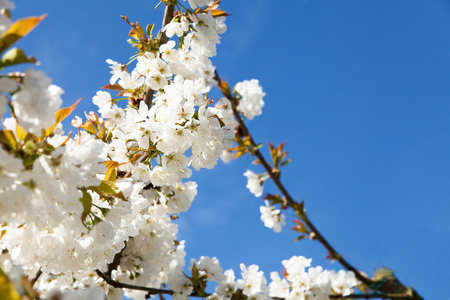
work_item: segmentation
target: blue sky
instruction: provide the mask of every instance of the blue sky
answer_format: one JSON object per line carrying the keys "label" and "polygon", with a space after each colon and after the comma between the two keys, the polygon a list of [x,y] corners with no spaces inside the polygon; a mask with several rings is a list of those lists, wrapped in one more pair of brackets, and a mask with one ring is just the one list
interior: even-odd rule
{"label": "blue sky", "polygon": [[[223,1],[222,8],[232,15],[227,19],[228,29],[213,61],[221,75],[233,84],[246,79],[258,78],[266,94],[263,115],[247,123],[257,142],[284,142],[293,161],[283,172],[282,179],[293,196],[299,200],[304,199],[308,214],[331,243],[356,267],[370,274],[374,269],[384,266],[391,267],[403,281],[413,286],[426,299],[449,299],[446,290],[449,276],[450,223],[448,215],[450,211],[450,122],[450,2],[442,0],[388,0],[366,1],[353,0],[275,1]],[[20,44],[28,54],[35,55],[48,75],[65,90],[64,100],[67,107],[80,97],[84,99],[76,113],[95,109],[90,100],[98,89],[109,82],[106,58],[124,62],[135,52],[126,43],[129,28],[119,15],[127,15],[131,21],[160,24],[164,8],[154,9],[157,1],[98,1],[18,0],[13,18],[48,13],[48,18]],[[181,216],[179,237],[186,240],[187,260],[205,255],[218,257],[224,268],[239,270],[239,263],[258,264],[269,278],[270,271],[282,271],[281,260],[300,254],[313,258],[313,264],[338,269],[340,265],[328,263],[324,247],[316,242],[305,240],[295,244],[295,235],[286,226],[281,234],[274,234],[259,221],[259,207],[264,201],[254,198],[246,189],[243,174],[247,168],[263,172],[250,164],[251,159],[242,158],[237,161],[195,174],[193,178],[199,185],[199,193],[190,211]],[[275,193],[275,186],[267,184],[264,191]]]}

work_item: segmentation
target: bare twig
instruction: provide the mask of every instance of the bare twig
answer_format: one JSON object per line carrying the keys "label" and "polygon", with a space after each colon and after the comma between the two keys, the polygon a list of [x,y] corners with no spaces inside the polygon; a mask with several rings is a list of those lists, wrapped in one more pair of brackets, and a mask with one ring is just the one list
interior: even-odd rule
{"label": "bare twig", "polygon": [[[381,294],[374,293],[376,294],[350,294],[345,296],[341,295],[331,295],[330,294],[329,299],[389,299],[393,298],[387,295]],[[396,299],[408,299],[405,297],[399,296],[401,297],[397,297]]]}
{"label": "bare twig", "polygon": [[168,290],[159,289],[153,288],[140,286],[123,283],[114,280],[100,271],[101,270],[96,270],[97,275],[101,277],[105,282],[112,286],[116,288],[123,288],[137,290],[145,291],[152,295],[161,294],[166,294],[171,295],[175,292]]}
{"label": "bare twig", "polygon": [[[223,94],[231,103],[233,113],[239,125],[241,131],[243,135],[249,137],[251,143],[252,151],[264,168],[277,187],[284,196],[290,207],[294,207],[296,203],[286,189],[280,180],[280,178],[274,174],[271,167],[262,154],[256,146],[257,145],[254,141],[240,114],[237,110],[237,101],[231,95],[227,95]],[[330,253],[331,256],[337,260],[348,270],[354,272],[357,279],[369,287],[373,284],[372,280],[363,275],[354,267],[343,258],[331,245],[318,230],[309,219],[306,214],[301,215],[303,220],[309,228],[311,232],[314,232],[316,239],[323,244]],[[217,71],[215,79],[220,83],[220,78]]]}
{"label": "bare twig", "polygon": [[[174,293],[173,291],[169,290],[153,288],[123,283],[114,280],[97,269],[96,271],[97,275],[101,277],[105,282],[112,286],[116,288],[123,288],[136,290],[145,291],[147,292],[147,295],[160,295],[160,297],[164,294],[169,295],[173,295]],[[188,296],[196,297],[200,297],[205,298],[203,297],[210,295],[208,294],[204,294],[200,295],[196,293],[192,293]]]}
{"label": "bare twig", "polygon": [[[331,258],[335,259],[346,269],[353,272],[358,280],[372,290],[381,292],[383,294],[363,294],[347,296],[341,296],[331,295],[330,298],[339,299],[352,298],[367,299],[371,298],[424,300],[414,289],[406,287],[395,278],[392,285],[388,283],[378,286],[376,281],[369,278],[364,274],[360,272],[338,253],[330,243],[324,237],[308,217],[301,204],[295,201],[288,192],[280,180],[279,176],[273,172],[272,168],[259,150],[243,120],[242,116],[237,110],[238,101],[232,96],[230,92],[222,90],[223,94],[231,103],[233,113],[239,125],[238,131],[241,135],[249,138],[251,147],[251,153],[255,155],[277,187],[283,195],[287,203],[287,206],[295,210],[298,216],[306,225],[311,233],[314,233],[314,238],[318,240],[329,252]],[[215,79],[220,85],[220,78],[216,70],[215,75]],[[301,207],[301,213],[297,212],[297,207]]]}
{"label": "bare twig", "polygon": [[32,278],[30,282],[31,286],[35,286],[34,285],[42,274],[42,269],[40,268],[33,279]]}

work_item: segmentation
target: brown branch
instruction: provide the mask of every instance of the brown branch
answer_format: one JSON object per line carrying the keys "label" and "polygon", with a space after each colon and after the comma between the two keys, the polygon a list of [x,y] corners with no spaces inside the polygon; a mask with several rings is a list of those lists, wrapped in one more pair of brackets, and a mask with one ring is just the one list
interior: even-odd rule
{"label": "brown branch", "polygon": [[[280,180],[280,177],[274,173],[270,165],[259,150],[243,120],[242,116],[237,110],[238,101],[230,94],[229,89],[227,91],[221,89],[223,94],[231,103],[233,113],[239,125],[239,133],[244,136],[248,137],[250,140],[251,153],[255,155],[277,187],[284,196],[288,207],[292,208],[306,225],[317,240],[329,251],[331,258],[336,259],[346,269],[353,272],[358,280],[372,290],[381,292],[384,294],[359,294],[352,298],[368,299],[367,297],[372,298],[395,299],[401,299],[424,300],[414,289],[406,287],[395,278],[392,280],[392,284],[388,283],[378,286],[376,282],[361,273],[339,254],[320,232],[308,217],[301,204],[297,203],[288,192]],[[216,70],[215,78],[220,85],[220,78]],[[333,295],[329,298],[351,298],[353,297],[342,296],[338,297]],[[296,211],[301,206],[301,212]],[[391,293],[385,293],[389,291]]]}
{"label": "brown branch", "polygon": [[[329,295],[329,299],[389,299],[393,298],[387,295],[381,294],[374,293],[376,294],[350,294],[345,296],[341,295]],[[407,299],[406,297],[400,296],[396,296],[395,300],[396,299],[403,299],[403,298]]]}
{"label": "brown branch", "polygon": [[[166,25],[170,23],[173,17],[174,13],[175,6],[172,4],[168,4],[170,5],[166,5],[161,30],[163,30]],[[162,33],[160,40],[160,44],[162,45],[167,43],[168,42],[168,38],[164,30]]]}
{"label": "brown branch", "polygon": [[[163,30],[166,25],[169,24],[173,17],[174,13],[175,6],[172,4],[168,4],[170,5],[166,5],[161,30],[160,45],[166,44],[168,42],[168,38],[166,34]],[[150,108],[153,96],[153,95],[155,91],[149,87],[147,87],[144,94],[144,98],[143,100],[147,106],[149,108]]]}
{"label": "brown branch", "polygon": [[145,91],[143,100],[144,102],[147,106],[149,108],[151,107],[152,97],[153,99],[154,90],[153,90],[149,87],[147,87]]}
{"label": "brown branch", "polygon": [[[280,178],[274,174],[271,167],[262,154],[256,146],[257,145],[254,141],[240,114],[237,110],[237,101],[231,96],[225,95],[225,92],[224,95],[232,103],[232,110],[235,117],[243,134],[244,135],[249,137],[251,143],[252,151],[264,168],[277,187],[283,195],[291,208],[298,205],[288,192],[280,180]],[[340,264],[350,271],[354,272],[357,279],[369,287],[373,284],[372,280],[363,275],[354,267],[343,258],[331,245],[307,217],[305,212],[301,217],[312,233],[313,231],[316,239],[329,251],[331,256],[340,262]],[[218,82],[220,82],[220,78],[216,71],[216,78],[219,79]]]}
{"label": "brown branch", "polygon": [[99,270],[96,270],[97,275],[101,277],[105,282],[112,286],[116,288],[123,288],[136,290],[145,291],[152,295],[160,294],[164,294],[171,295],[175,293],[173,291],[154,288],[140,286],[123,283],[114,280],[110,277],[106,275]]}
{"label": "brown branch", "polygon": [[[173,291],[169,290],[140,286],[124,283],[119,282],[114,280],[97,269],[96,271],[97,275],[101,277],[106,283],[116,288],[123,288],[136,290],[145,291],[147,292],[147,295],[160,295],[161,298],[163,294],[170,295],[176,294]],[[200,297],[204,298],[205,296],[209,296],[209,294],[206,294],[200,295],[194,292],[189,295],[189,296],[196,297]]]}
{"label": "brown branch", "polygon": [[408,300],[423,299],[421,298],[415,298],[418,296],[415,294],[411,294],[407,292],[405,293],[384,293],[362,294],[350,294],[345,296],[341,295],[329,295],[329,299],[389,299],[402,300],[400,299]]}
{"label": "brown branch", "polygon": [[30,280],[30,282],[31,286],[35,286],[34,285],[42,274],[43,273],[41,267],[36,274],[35,277]]}
{"label": "brown branch", "polygon": [[125,245],[123,249],[119,252],[115,254],[115,255],[112,262],[106,267],[108,267],[106,272],[105,273],[106,276],[110,277],[112,273],[113,270],[116,270],[120,263],[120,259],[122,258],[123,252],[125,249],[127,245],[127,243],[125,240]]}
{"label": "brown branch", "polygon": [[[119,282],[112,279],[108,276],[103,273],[99,270],[96,270],[96,273],[107,283],[112,286],[116,288],[123,288],[144,291],[148,292],[147,296],[148,295],[154,295],[158,294],[161,298],[163,294],[172,295],[175,293],[170,290],[159,289],[133,285]],[[397,295],[393,296],[385,294],[376,294],[350,294],[345,296],[341,295],[328,295],[329,299],[390,299],[394,297],[397,299],[412,299],[407,295]],[[196,297],[200,297],[204,298],[206,295],[200,295],[193,293],[188,296]],[[284,300],[284,298],[273,297],[270,299],[277,300]]]}

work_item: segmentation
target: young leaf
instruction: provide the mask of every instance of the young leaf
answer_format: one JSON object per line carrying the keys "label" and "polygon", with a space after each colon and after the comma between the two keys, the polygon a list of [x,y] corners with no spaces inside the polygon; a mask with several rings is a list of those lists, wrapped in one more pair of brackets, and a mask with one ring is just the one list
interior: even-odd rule
{"label": "young leaf", "polygon": [[32,30],[48,15],[45,14],[39,17],[30,17],[18,20],[12,24],[10,28],[6,32],[2,34],[0,41],[0,53],[2,53],[18,40],[29,33]]}
{"label": "young leaf", "polygon": [[3,271],[4,270],[0,269],[0,298],[3,300],[21,300],[21,298],[17,291],[15,290],[14,286],[10,281],[9,279]]}
{"label": "young leaf", "polygon": [[1,143],[8,146],[10,149],[14,149],[16,147],[17,143],[14,133],[10,130],[6,130],[6,129],[0,131],[0,143]]}
{"label": "young leaf", "polygon": [[149,37],[152,35],[153,27],[154,29],[154,24],[149,24],[148,26],[147,24],[146,31]]}
{"label": "young leaf", "polygon": [[94,127],[92,123],[88,122],[84,123],[81,127],[83,129],[84,129],[88,132],[92,134],[96,134],[97,132],[96,128]]}
{"label": "young leaf", "polygon": [[0,60],[0,68],[2,68],[23,63],[35,63],[38,61],[32,56],[26,56],[23,50],[18,48],[12,48],[5,53]]}
{"label": "young leaf", "polygon": [[32,136],[32,134],[25,131],[21,126],[17,125],[16,130],[16,134],[19,140],[24,141],[30,139]]}
{"label": "young leaf", "polygon": [[300,235],[302,236],[298,236],[295,240],[295,242],[297,242],[307,237],[307,235]]}
{"label": "young leaf", "polygon": [[104,180],[107,181],[112,181],[114,182],[116,180],[117,172],[116,168],[119,166],[119,163],[114,161],[107,161],[104,163],[107,168],[107,169]]}
{"label": "young leaf", "polygon": [[225,96],[228,98],[231,98],[231,94],[228,82],[222,78],[219,83],[218,86],[218,87],[224,95]]}
{"label": "young leaf", "polygon": [[94,191],[100,195],[108,195],[116,197],[121,199],[122,200],[127,201],[127,200],[121,191],[115,191],[118,190],[114,183],[110,181],[102,181],[100,185],[97,187],[90,187],[88,188]]}
{"label": "young leaf", "polygon": [[123,87],[116,83],[117,84],[108,84],[105,86],[101,88],[103,89],[108,89],[118,91],[125,91],[125,89]]}
{"label": "young leaf", "polygon": [[55,124],[51,126],[51,127],[44,131],[44,136],[49,136],[53,131],[56,126],[61,122],[75,109],[77,105],[81,100],[81,98],[80,97],[72,106],[58,110],[55,114],[56,120]]}
{"label": "young leaf", "polygon": [[72,106],[65,108],[63,108],[59,110],[55,113],[56,119],[56,124],[60,123],[61,122],[75,109],[77,105],[82,99],[80,97]]}
{"label": "young leaf", "polygon": [[83,207],[83,211],[81,217],[83,224],[88,215],[91,210],[92,204],[92,198],[90,194],[84,189],[82,189],[82,193],[83,195],[81,199],[80,197],[80,202],[82,203]]}
{"label": "young leaf", "polygon": [[230,15],[226,13],[227,12],[217,9],[215,10],[211,10],[211,15],[214,17],[226,16],[230,16]]}

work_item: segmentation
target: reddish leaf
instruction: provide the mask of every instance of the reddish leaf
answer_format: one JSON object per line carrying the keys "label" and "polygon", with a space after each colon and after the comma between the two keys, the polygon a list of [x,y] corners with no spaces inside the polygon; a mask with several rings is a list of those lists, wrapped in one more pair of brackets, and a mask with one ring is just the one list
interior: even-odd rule
{"label": "reddish leaf", "polygon": [[108,89],[118,91],[124,91],[124,88],[118,84],[117,83],[115,84],[109,84],[101,88],[104,89]]}

